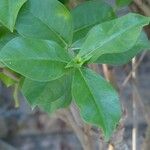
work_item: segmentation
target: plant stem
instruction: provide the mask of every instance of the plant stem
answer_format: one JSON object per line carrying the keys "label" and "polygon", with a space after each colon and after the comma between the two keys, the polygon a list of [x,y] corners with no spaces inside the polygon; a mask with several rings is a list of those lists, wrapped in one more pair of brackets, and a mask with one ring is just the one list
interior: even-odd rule
{"label": "plant stem", "polygon": [[[85,134],[82,128],[78,125],[74,119],[74,118],[70,110],[66,111],[65,112],[66,116],[72,128],[76,134],[76,135],[81,143],[82,146],[84,150],[94,150],[91,144],[91,140],[89,136]],[[80,120],[80,117],[79,118]]]}
{"label": "plant stem", "polygon": [[14,91],[13,96],[15,103],[15,108],[18,108],[20,106],[18,97],[19,89],[19,84],[17,82],[14,87]]}
{"label": "plant stem", "polygon": [[1,72],[5,75],[9,77],[14,80],[14,81],[19,82],[19,79],[15,74],[4,68],[0,68],[0,72]]}
{"label": "plant stem", "polygon": [[132,96],[133,102],[132,100],[133,110],[133,122],[132,137],[132,150],[137,150],[137,144],[138,130],[138,124],[137,119],[138,121],[137,114],[137,101],[136,103],[137,98],[136,91],[135,92],[136,82],[136,67],[135,69],[136,65],[136,59],[135,56],[132,60],[132,87],[133,85],[132,90]]}

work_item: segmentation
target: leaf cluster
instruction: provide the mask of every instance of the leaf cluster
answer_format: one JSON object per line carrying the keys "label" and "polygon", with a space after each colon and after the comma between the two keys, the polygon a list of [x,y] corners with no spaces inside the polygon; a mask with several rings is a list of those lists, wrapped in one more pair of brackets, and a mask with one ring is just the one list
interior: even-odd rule
{"label": "leaf cluster", "polygon": [[[56,0],[7,0],[0,0],[0,67],[6,69],[10,70],[17,74],[20,78],[22,92],[32,107],[38,106],[48,113],[52,113],[58,109],[68,107],[73,99],[80,110],[81,117],[87,122],[101,128],[107,140],[111,136],[119,121],[121,116],[121,109],[118,95],[114,88],[101,76],[87,67],[91,63],[120,65],[126,63],[138,53],[145,49],[150,48],[150,44],[145,34],[142,30],[143,26],[149,24],[150,18],[138,14],[130,13],[122,17],[118,18],[113,10],[113,8],[103,1],[88,1],[81,4],[69,11],[63,4]],[[0,79],[9,86],[15,83],[10,77],[0,73]]]}

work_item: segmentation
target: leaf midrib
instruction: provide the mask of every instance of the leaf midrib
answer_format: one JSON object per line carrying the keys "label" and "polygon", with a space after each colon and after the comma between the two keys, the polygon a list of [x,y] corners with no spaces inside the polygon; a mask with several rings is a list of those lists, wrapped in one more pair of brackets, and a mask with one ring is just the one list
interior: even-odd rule
{"label": "leaf midrib", "polygon": [[94,96],[93,95],[91,90],[87,82],[86,83],[86,79],[84,77],[84,75],[83,75],[81,70],[79,68],[78,70],[80,73],[84,81],[87,86],[88,90],[89,88],[90,93],[94,100],[94,104],[96,107],[99,113],[103,119],[98,121],[100,121],[100,124],[102,121],[103,125],[104,129],[105,127],[105,131],[106,131],[106,127],[104,121],[102,120],[104,120],[101,110],[98,108],[97,103]]}
{"label": "leaf midrib", "polygon": [[5,61],[3,62],[8,61],[13,61],[11,60],[16,61],[24,61],[28,60],[33,61],[31,60],[36,61],[50,61],[61,62],[67,64],[69,62],[65,61],[64,61],[60,59],[61,60],[57,59],[59,60],[55,59],[49,59],[37,58],[39,59],[34,58],[22,59],[7,59],[9,58],[5,59],[1,58],[3,59],[1,60],[0,61]]}
{"label": "leaf midrib", "polygon": [[43,23],[41,24],[43,24],[51,31],[52,31],[59,40],[62,41],[62,42],[65,46],[68,45],[66,41],[60,36],[58,35],[61,35],[54,30],[52,30],[54,29],[49,26],[38,17],[34,15],[31,11],[31,10],[28,9],[29,12],[37,19],[41,22]]}
{"label": "leaf midrib", "polygon": [[[127,31],[133,28],[135,28],[139,26],[139,24],[142,24],[140,23],[136,25],[133,25],[125,29],[118,33],[116,33],[112,36],[111,37],[106,39],[102,44],[101,42],[101,45],[96,47],[96,48],[90,51],[89,49],[89,53],[86,55],[85,53],[83,56],[85,55],[87,57],[92,54],[92,53],[98,51],[96,50],[100,48],[109,42],[115,39],[116,38],[117,38]],[[141,28],[145,25],[143,24]],[[142,21],[145,22],[146,22],[147,21]],[[145,23],[145,24],[146,24],[147,23]],[[82,56],[82,55],[81,54],[81,56]],[[91,57],[92,57],[92,56],[91,55]]]}

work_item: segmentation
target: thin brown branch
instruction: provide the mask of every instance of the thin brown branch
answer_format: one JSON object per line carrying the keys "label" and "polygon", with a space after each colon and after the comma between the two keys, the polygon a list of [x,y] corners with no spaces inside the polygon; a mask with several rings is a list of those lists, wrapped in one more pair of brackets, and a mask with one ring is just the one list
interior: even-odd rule
{"label": "thin brown branch", "polygon": [[16,83],[14,87],[13,97],[14,99],[15,104],[15,108],[19,108],[20,105],[18,96],[19,92],[19,83]]}
{"label": "thin brown branch", "polygon": [[88,135],[85,134],[81,127],[77,125],[76,121],[75,121],[71,112],[70,111],[70,110],[63,112],[65,113],[67,118],[69,122],[69,123],[76,134],[81,143],[82,146],[84,150],[93,150],[90,140]]}
{"label": "thin brown branch", "polygon": [[118,92],[119,90],[116,80],[114,73],[113,67],[111,67],[105,64],[102,65],[104,75],[107,81],[109,81],[114,88],[115,88]]}
{"label": "thin brown branch", "polygon": [[[139,66],[146,54],[146,52],[143,52],[138,61],[135,65],[134,67],[135,71]],[[125,87],[129,80],[131,79],[132,75],[132,70],[125,79],[123,83],[122,82],[122,87]]]}
{"label": "thin brown branch", "polygon": [[134,67],[138,66],[136,64],[136,58],[133,58],[132,61],[132,101],[133,111],[132,109],[133,113],[133,122],[132,137],[132,150],[137,150],[137,145],[138,129],[138,124],[137,119],[138,121],[137,114],[137,97],[135,89],[136,85],[137,87],[136,83],[137,79],[136,68]]}
{"label": "thin brown branch", "polygon": [[144,3],[143,1],[139,0],[133,0],[136,5],[143,11],[146,16],[150,16],[150,10],[149,6]]}

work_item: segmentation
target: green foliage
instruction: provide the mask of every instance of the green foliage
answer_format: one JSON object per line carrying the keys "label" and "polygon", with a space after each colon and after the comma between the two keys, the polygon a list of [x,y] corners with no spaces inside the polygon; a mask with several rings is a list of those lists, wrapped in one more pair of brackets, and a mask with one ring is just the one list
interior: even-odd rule
{"label": "green foliage", "polygon": [[[12,1],[10,2],[2,0],[0,3],[0,21],[2,25],[0,25],[0,68],[6,69],[10,69],[16,73],[20,74],[18,82],[14,85],[22,84],[21,90],[24,95],[31,106],[33,107],[37,106],[49,113],[55,112],[58,109],[68,107],[71,103],[73,98],[78,107],[82,117],[87,122],[101,128],[106,139],[110,138],[120,119],[121,115],[121,109],[118,95],[111,85],[100,76],[88,68],[86,64],[95,63],[103,63],[119,65],[126,63],[133,57],[144,49],[150,48],[150,44],[146,36],[142,31],[143,26],[149,24],[150,18],[136,14],[130,13],[117,19],[111,6],[101,1],[91,1],[85,2],[70,11],[61,3],[56,0],[40,0],[16,1],[11,5]],[[0,73],[0,77],[7,85],[11,85],[10,78],[8,78],[2,73]],[[22,82],[21,78],[25,78]],[[15,31],[12,33],[9,31]]]}
{"label": "green foliage", "polygon": [[61,3],[66,4],[70,1],[68,0],[59,0]]}
{"label": "green foliage", "polygon": [[15,84],[15,81],[6,75],[2,73],[0,73],[0,80],[8,87],[9,87]]}
{"label": "green foliage", "polygon": [[116,5],[119,7],[121,7],[129,5],[132,1],[133,0],[116,0]]}
{"label": "green foliage", "polygon": [[4,45],[12,39],[17,36],[15,33],[11,33],[9,30],[2,26],[0,26],[0,51],[2,49]]}
{"label": "green foliage", "polygon": [[27,0],[1,0],[0,5],[0,21],[2,24],[13,32],[17,16],[19,11],[22,6]]}
{"label": "green foliage", "polygon": [[27,79],[25,79],[22,89],[23,93],[27,99],[29,103],[32,107],[38,106],[44,110],[45,111],[50,113],[51,112],[55,111],[56,109],[68,106],[70,103],[72,98],[71,93],[71,86],[72,76],[70,75],[65,75],[60,78],[49,82],[40,82],[34,81]]}
{"label": "green foliage", "polygon": [[129,13],[129,14],[126,15],[122,17],[103,23],[92,28],[89,32],[85,40],[77,57],[81,57],[83,60],[84,61],[88,61],[90,58],[90,62],[92,62],[96,60],[100,56],[104,54],[111,53],[117,53],[124,52],[128,50],[135,45],[136,41],[139,36],[143,26],[147,25],[149,22],[149,18],[141,16],[141,15]]}
{"label": "green foliage", "polygon": [[[5,44],[15,37],[16,37],[16,33],[14,33],[14,34],[9,31],[9,30],[2,26],[0,26],[0,51],[5,45]],[[0,67],[4,67],[4,65],[0,60]]]}
{"label": "green foliage", "polygon": [[68,10],[59,2],[55,0],[44,0],[44,4],[42,0],[29,0],[23,7],[20,12],[16,23],[16,29],[18,33],[25,37],[36,38],[41,39],[52,40],[56,41],[62,45],[65,46],[71,43],[72,38],[73,34],[72,23],[72,17]]}
{"label": "green foliage", "polygon": [[[107,21],[115,18],[115,15],[112,8],[106,3],[102,1],[87,1],[78,6],[71,11],[73,17],[74,25],[74,41],[75,41],[80,38],[84,37],[92,27],[105,21]],[[89,14],[90,12],[90,16]]]}
{"label": "green foliage", "polygon": [[40,81],[48,81],[56,79],[62,76],[66,73],[65,67],[68,61],[70,60],[68,55],[64,49],[62,48],[56,43],[52,41],[41,40],[33,39],[28,39],[17,37],[12,40],[5,45],[2,50],[0,54],[0,60],[9,68],[19,73],[24,76],[33,80]]}
{"label": "green foliage", "polygon": [[75,72],[73,80],[72,89],[72,93],[74,97],[75,101],[79,108],[81,112],[81,116],[82,116],[84,120],[99,127],[101,127],[105,135],[106,139],[107,139],[111,136],[114,129],[121,116],[121,109],[120,107],[118,95],[116,91],[111,87],[111,85],[100,76],[94,72],[89,69],[85,68],[81,69],[77,69]]}
{"label": "green foliage", "polygon": [[133,57],[139,53],[144,49],[149,49],[150,47],[150,42],[149,42],[147,37],[145,33],[143,31],[137,40],[134,46],[130,49],[124,52],[120,53],[117,53],[113,54],[115,53],[101,55],[95,62],[96,63],[104,64],[119,65],[127,64]]}

